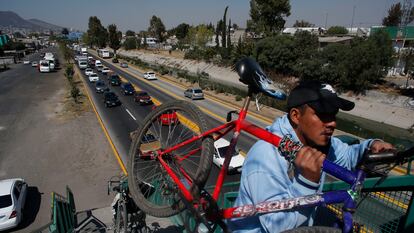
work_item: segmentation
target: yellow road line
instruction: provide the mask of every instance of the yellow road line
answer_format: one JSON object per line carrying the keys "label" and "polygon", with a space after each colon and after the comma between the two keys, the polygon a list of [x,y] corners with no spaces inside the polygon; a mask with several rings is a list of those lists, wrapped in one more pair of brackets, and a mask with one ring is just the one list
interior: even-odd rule
{"label": "yellow road line", "polygon": [[115,156],[124,174],[127,176],[128,174],[124,164],[112,140],[99,114],[96,109],[95,105],[90,96],[90,95],[87,84],[86,84],[81,72],[75,64],[75,68],[77,72],[77,73],[82,81],[83,84],[86,91],[87,96],[92,106],[98,120],[110,145]]}
{"label": "yellow road line", "polygon": [[393,198],[389,196],[384,193],[378,192],[373,192],[372,194],[377,197],[381,199],[387,200],[387,201],[392,203],[406,210],[408,209],[408,205],[396,200]]}

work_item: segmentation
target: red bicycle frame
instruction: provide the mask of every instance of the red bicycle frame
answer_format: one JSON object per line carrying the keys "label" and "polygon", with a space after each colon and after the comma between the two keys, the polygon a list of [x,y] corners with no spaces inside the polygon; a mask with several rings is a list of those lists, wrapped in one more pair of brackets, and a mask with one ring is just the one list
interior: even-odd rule
{"label": "red bicycle frame", "polygon": [[[278,136],[271,133],[249,122],[245,119],[247,115],[248,107],[251,99],[249,95],[245,100],[245,101],[237,119],[224,124],[193,137],[192,138],[167,149],[159,152],[158,157],[160,162],[169,175],[174,181],[177,184],[185,199],[191,203],[194,199],[194,198],[188,189],[164,160],[162,156],[171,152],[181,147],[214,134],[219,136],[214,139],[217,140],[232,130],[234,130],[233,136],[230,142],[229,148],[227,150],[225,157],[224,163],[220,170],[212,197],[217,202],[227,173],[230,162],[241,131],[245,131],[278,147],[282,139]],[[181,171],[187,179],[186,181],[191,184],[192,181],[184,171]]]}

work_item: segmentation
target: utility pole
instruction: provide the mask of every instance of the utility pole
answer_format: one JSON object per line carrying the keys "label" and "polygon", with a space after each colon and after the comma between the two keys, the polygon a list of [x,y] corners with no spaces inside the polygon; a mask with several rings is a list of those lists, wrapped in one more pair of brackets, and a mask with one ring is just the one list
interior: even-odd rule
{"label": "utility pole", "polygon": [[356,6],[354,4],[353,9],[353,11],[351,24],[351,28],[350,29],[352,33],[354,23],[354,19]]}
{"label": "utility pole", "polygon": [[325,19],[325,30],[327,30],[327,26],[328,16],[328,12],[326,12]]}

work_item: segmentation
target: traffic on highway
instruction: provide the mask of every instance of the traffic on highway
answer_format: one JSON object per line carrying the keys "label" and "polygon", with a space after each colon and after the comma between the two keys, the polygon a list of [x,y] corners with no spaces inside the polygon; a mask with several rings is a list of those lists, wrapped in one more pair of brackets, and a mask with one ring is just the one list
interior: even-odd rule
{"label": "traffic on highway", "polygon": [[[131,142],[130,134],[141,124],[144,119],[156,106],[169,101],[178,99],[190,101],[198,106],[203,110],[207,117],[210,127],[216,126],[225,122],[225,117],[229,111],[234,111],[235,107],[216,101],[212,98],[187,98],[185,93],[188,89],[160,77],[156,79],[151,78],[147,79],[142,71],[130,65],[127,67],[122,67],[117,63],[113,63],[108,59],[103,59],[97,56],[94,52],[90,52],[89,56],[89,60],[100,61],[104,66],[110,70],[107,74],[95,68],[93,69],[94,75],[98,76],[98,79],[91,81],[90,76],[85,73],[86,69],[79,69],[79,73],[83,78],[88,88],[88,92],[96,108],[97,112],[101,118],[125,166],[126,166],[128,153]],[[249,136],[243,134],[240,139],[239,144],[241,154],[245,154],[248,148],[257,140]],[[135,95],[143,92],[148,94],[152,101],[146,104],[141,104]],[[220,163],[214,162],[217,166],[213,167],[210,177],[211,185],[219,171]],[[233,172],[228,176],[226,181],[238,181],[240,176],[241,166],[238,172]],[[268,124],[262,120],[249,115],[249,120],[263,127]],[[126,93],[123,87],[129,84],[132,85],[134,93]],[[104,97],[109,94],[118,100],[109,103]],[[112,82],[113,77],[121,77],[121,83],[116,83]],[[104,87],[105,91],[99,91]],[[229,141],[229,138],[222,140]],[[194,88],[195,91],[201,90]],[[244,156],[240,156],[242,160]],[[219,159],[217,161],[223,161]]]}

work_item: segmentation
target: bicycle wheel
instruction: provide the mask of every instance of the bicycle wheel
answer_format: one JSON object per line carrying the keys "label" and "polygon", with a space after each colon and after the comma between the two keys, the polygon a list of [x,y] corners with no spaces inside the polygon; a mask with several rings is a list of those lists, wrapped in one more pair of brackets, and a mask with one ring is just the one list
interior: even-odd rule
{"label": "bicycle wheel", "polygon": [[285,233],[338,233],[342,232],[341,229],[336,228],[332,227],[318,226],[314,226],[312,227],[301,227],[285,231],[282,232]]}
{"label": "bicycle wheel", "polygon": [[118,201],[117,209],[117,213],[115,225],[115,233],[126,233],[127,231],[127,223],[128,225],[127,216],[127,211],[125,202],[121,200]]}
{"label": "bicycle wheel", "polygon": [[[202,133],[208,130],[206,121],[198,107],[191,103],[186,101],[174,101],[162,105],[157,108],[145,118],[144,122],[137,130],[133,139],[129,152],[128,169],[130,189],[133,197],[138,207],[148,214],[157,217],[168,217],[176,214],[185,207],[179,195],[179,190],[177,186],[162,166],[158,158],[158,152],[163,151]],[[168,154],[164,154],[162,158],[169,166],[183,183],[187,186],[195,198],[197,198],[201,187],[203,187],[209,175],[212,164],[213,142],[212,137],[204,137],[196,140],[186,146],[182,146]]]}

